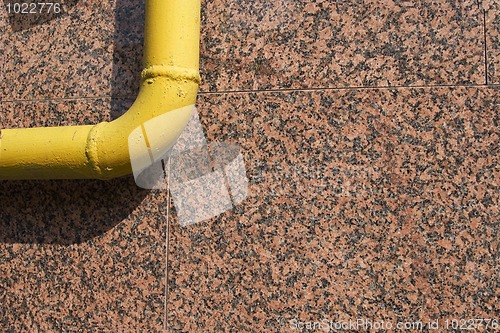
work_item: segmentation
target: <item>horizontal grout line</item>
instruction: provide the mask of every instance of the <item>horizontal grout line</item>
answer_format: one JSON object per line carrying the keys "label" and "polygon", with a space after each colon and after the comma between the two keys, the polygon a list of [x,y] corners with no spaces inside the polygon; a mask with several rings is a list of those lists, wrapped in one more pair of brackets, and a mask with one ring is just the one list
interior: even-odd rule
{"label": "horizontal grout line", "polygon": [[0,98],[0,103],[7,102],[11,103],[20,102],[55,102],[66,101],[87,100],[108,99],[115,100],[134,101],[136,97],[136,96],[128,98],[129,97],[122,97],[100,96],[96,96],[92,97],[85,96],[81,97],[64,97],[60,98],[38,99],[32,99],[10,100],[1,100]]}
{"label": "horizontal grout line", "polygon": [[[233,94],[256,93],[304,92],[335,91],[360,90],[377,90],[400,89],[420,89],[443,88],[500,88],[500,84],[465,84],[461,85],[452,84],[448,85],[427,85],[405,86],[361,86],[339,87],[312,88],[288,89],[275,89],[237,90],[211,91],[199,92],[198,95],[214,95]],[[92,97],[69,97],[46,99],[31,99],[9,100],[0,100],[0,103],[32,102],[58,102],[65,101],[88,100],[106,99],[128,101],[134,101],[137,96],[128,97],[96,96]]]}
{"label": "horizontal grout line", "polygon": [[358,90],[375,90],[398,89],[414,89],[437,88],[496,88],[500,87],[500,84],[465,84],[461,85],[453,84],[447,85],[426,85],[404,86],[361,86],[339,87],[313,88],[289,89],[285,89],[241,90],[232,90],[213,92],[198,92],[199,95],[233,94],[242,93],[263,93],[296,92],[305,92],[328,91]]}

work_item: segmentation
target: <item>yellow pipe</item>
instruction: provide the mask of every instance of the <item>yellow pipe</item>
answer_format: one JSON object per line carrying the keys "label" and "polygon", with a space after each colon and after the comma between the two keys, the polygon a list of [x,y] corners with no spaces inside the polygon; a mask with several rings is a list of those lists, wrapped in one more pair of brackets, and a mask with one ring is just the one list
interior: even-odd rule
{"label": "yellow pipe", "polygon": [[[199,68],[200,0],[146,0],[144,59],[144,63],[139,94],[131,108],[121,117],[111,122],[103,122],[96,125],[16,129],[0,129],[0,179],[110,179],[132,173],[129,149],[134,152],[134,147],[129,147],[129,135],[137,128],[148,122],[149,135],[161,138],[161,144],[155,148],[163,151],[171,147],[186,125],[193,110],[186,106],[195,105],[200,78]],[[162,121],[157,124],[148,121],[161,115]]]}

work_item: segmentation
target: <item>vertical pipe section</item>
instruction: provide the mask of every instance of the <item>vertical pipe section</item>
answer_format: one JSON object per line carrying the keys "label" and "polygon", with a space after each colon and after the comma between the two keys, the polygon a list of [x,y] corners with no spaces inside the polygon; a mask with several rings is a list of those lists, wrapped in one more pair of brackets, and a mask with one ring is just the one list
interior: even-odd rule
{"label": "vertical pipe section", "polygon": [[[145,40],[144,49],[144,66],[146,69],[154,66],[175,66],[180,68],[191,69],[197,72],[199,68],[199,43],[193,43],[194,40],[199,41],[200,25],[200,18],[199,14],[200,0],[176,0],[172,1],[164,0],[148,0],[146,4],[145,34],[148,38]],[[197,11],[198,15],[194,15],[193,11]]]}

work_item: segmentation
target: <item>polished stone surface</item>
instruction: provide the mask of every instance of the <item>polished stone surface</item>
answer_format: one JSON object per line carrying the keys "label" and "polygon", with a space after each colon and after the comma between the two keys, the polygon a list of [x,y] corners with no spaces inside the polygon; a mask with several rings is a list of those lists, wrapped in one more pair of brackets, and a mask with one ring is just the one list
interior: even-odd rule
{"label": "polished stone surface", "polygon": [[482,84],[484,80],[484,47],[482,11],[476,0],[456,1],[375,1],[371,0],[353,1],[292,1],[282,0],[274,2],[245,0],[236,2],[227,0],[204,1],[202,47],[202,72],[205,78],[202,91],[254,90],[288,88],[310,88],[368,86],[390,86],[456,84]]}
{"label": "polished stone surface", "polygon": [[[7,38],[4,38],[5,35],[6,37],[7,15],[6,11],[2,10],[0,12],[0,38],[0,53],[0,59],[6,59],[6,49],[5,44]],[[0,101],[4,100],[5,96],[4,90],[6,85],[5,78],[4,70],[6,60],[2,60],[4,61],[0,61]]]}
{"label": "polished stone surface", "polygon": [[488,84],[500,84],[500,1],[496,0],[486,0],[484,3],[486,30],[486,36],[487,50],[486,54],[488,61]]}
{"label": "polished stone surface", "polygon": [[[4,100],[30,100],[81,97],[96,97],[109,96],[111,92],[110,83],[112,77],[113,57],[114,9],[113,2],[103,2],[92,0],[81,0],[77,5],[70,7],[66,13],[51,20],[40,24],[28,24],[20,30],[14,32],[15,27],[8,25],[7,30],[9,37],[6,41],[6,57],[5,72],[6,88],[4,92]],[[30,14],[25,14],[28,19]]]}
{"label": "polished stone surface", "polygon": [[164,233],[166,219],[161,215],[164,197],[138,190],[131,179],[123,179],[106,183],[95,181],[52,181],[0,183],[1,188],[0,199],[2,203],[0,241],[0,300],[0,326],[3,332],[77,332],[81,331],[118,332],[160,332],[163,326],[164,306],[165,260]]}
{"label": "polished stone surface", "polygon": [[250,181],[249,197],[240,205],[220,216],[190,227],[172,223],[169,264],[169,324],[173,332],[208,331],[293,332],[291,321],[378,319],[427,321],[450,318],[479,317],[494,318],[498,313],[498,238],[499,114],[500,92],[495,89],[471,88],[436,88],[414,89],[384,89],[204,95],[199,100],[200,117],[210,140],[241,144]]}

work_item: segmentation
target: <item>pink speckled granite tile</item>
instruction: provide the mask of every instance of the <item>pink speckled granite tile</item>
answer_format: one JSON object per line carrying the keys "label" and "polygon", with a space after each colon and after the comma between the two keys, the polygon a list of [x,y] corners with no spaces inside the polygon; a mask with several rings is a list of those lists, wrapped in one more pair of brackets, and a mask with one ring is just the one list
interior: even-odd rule
{"label": "pink speckled granite tile", "polygon": [[107,121],[111,120],[111,111],[113,106],[118,103],[117,101],[109,99],[64,100],[19,102],[4,102],[4,109],[0,116],[0,128],[20,128],[50,126],[81,125],[85,125],[96,124],[102,121]]}
{"label": "pink speckled granite tile", "polygon": [[[6,32],[6,27],[8,23],[8,13],[5,11],[3,7],[2,6],[2,10],[0,12],[0,32],[3,34],[0,36],[4,37]],[[2,42],[4,39],[6,38],[2,38]]]}
{"label": "pink speckled granite tile", "polygon": [[[5,34],[6,34],[7,14],[4,10],[0,10],[0,57],[1,59],[5,59],[6,56],[5,51],[6,47],[5,46],[5,42],[6,38],[4,38]],[[7,61],[3,60],[1,61],[0,62],[0,101],[4,99],[4,91],[6,86],[4,81],[5,81],[4,67],[6,62]]]}
{"label": "pink speckled granite tile", "polygon": [[66,13],[42,24],[28,25],[25,29],[17,30],[12,25],[7,28],[6,48],[5,81],[6,86],[3,95],[4,100],[19,100],[48,99],[68,97],[98,97],[111,95],[111,85],[113,58],[113,38],[115,13],[114,8],[114,2],[102,2],[94,0],[81,0],[69,7]]}
{"label": "pink speckled granite tile", "polygon": [[377,1],[373,0],[351,1],[304,1],[281,0],[276,2],[215,0],[203,2],[202,19],[202,38],[201,65],[204,91],[260,90],[280,88],[318,88],[325,87],[463,84],[484,84],[484,47],[482,11],[476,0],[456,1],[451,0],[433,1]]}
{"label": "pink speckled granite tile", "polygon": [[130,98],[135,97],[138,91],[140,79],[140,73],[142,69],[143,38],[144,32],[144,20],[145,2],[137,0],[116,0],[115,11],[115,19],[113,43],[113,72],[111,84],[112,86],[112,93],[114,97],[121,97]]}
{"label": "pink speckled granite tile", "polygon": [[104,98],[100,99],[94,99],[60,100],[35,101],[25,102],[18,101],[12,102],[4,102],[4,111],[0,115],[0,128],[18,128],[48,126],[83,125],[89,125],[96,124],[103,121],[110,121],[117,118],[128,110],[134,100]]}
{"label": "pink speckled granite tile", "polygon": [[485,88],[401,88],[201,95],[199,102],[200,117],[208,139],[241,144],[250,181],[248,198],[240,205],[218,217],[187,227],[181,227],[174,221],[171,227],[169,263],[168,321],[171,332],[294,332],[291,320],[308,321],[322,320],[343,321],[362,319],[377,321],[427,321],[457,318],[498,318],[499,308],[498,266],[499,198],[499,120],[500,90]]}
{"label": "pink speckled granite tile", "polygon": [[108,182],[88,181],[30,182],[2,184],[1,200],[10,205],[8,209],[0,211],[2,230],[0,234],[0,297],[2,301],[0,327],[3,332],[160,332],[163,326],[165,253],[164,242],[165,219],[161,212],[161,206],[165,198],[138,190],[131,178]]}
{"label": "pink speckled granite tile", "polygon": [[60,0],[56,2],[48,3],[41,3],[36,0],[28,0],[21,2],[14,0],[3,0],[3,7],[6,13],[11,30],[15,32],[28,29],[38,25],[44,24],[67,14],[80,0]]}
{"label": "pink speckled granite tile", "polygon": [[[70,181],[1,181],[0,187],[0,332],[161,332],[164,321],[166,198],[165,192],[150,192],[139,189],[131,176],[106,182],[94,180]],[[111,106],[122,101],[98,100],[16,102],[0,102],[0,128],[95,123],[110,118]]]}
{"label": "pink speckled granite tile", "polygon": [[500,84],[500,1],[496,0],[489,0],[484,2],[484,7],[486,19],[486,38],[488,67],[488,84]]}

